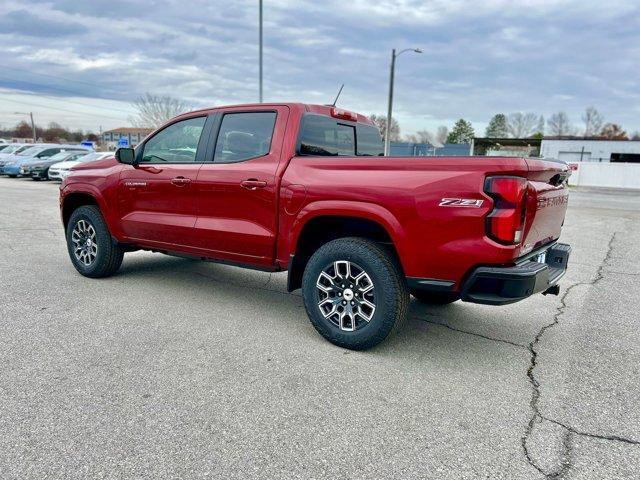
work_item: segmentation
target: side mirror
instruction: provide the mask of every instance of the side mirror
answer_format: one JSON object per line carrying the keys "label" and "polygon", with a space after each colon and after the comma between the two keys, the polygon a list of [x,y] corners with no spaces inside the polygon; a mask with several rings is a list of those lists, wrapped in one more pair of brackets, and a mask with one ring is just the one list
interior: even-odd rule
{"label": "side mirror", "polygon": [[120,148],[116,150],[115,155],[116,158],[120,163],[129,165],[136,166],[135,153],[133,148]]}

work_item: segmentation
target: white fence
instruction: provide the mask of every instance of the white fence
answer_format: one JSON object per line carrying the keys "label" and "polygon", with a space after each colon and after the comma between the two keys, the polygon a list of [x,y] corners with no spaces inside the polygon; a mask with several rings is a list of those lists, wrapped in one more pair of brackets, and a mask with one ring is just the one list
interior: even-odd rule
{"label": "white fence", "polygon": [[603,163],[582,162],[578,163],[568,163],[572,170],[572,174],[569,180],[569,185],[580,186],[586,186],[616,188],[640,189],[640,163]]}

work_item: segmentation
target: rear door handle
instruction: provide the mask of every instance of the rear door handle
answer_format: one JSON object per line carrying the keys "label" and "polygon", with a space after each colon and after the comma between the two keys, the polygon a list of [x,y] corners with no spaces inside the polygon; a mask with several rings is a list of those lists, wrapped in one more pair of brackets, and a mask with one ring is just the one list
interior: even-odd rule
{"label": "rear door handle", "polygon": [[191,180],[192,179],[180,176],[176,177],[171,180],[171,183],[176,186],[185,186],[192,182],[191,181]]}
{"label": "rear door handle", "polygon": [[259,188],[263,188],[267,186],[267,182],[258,180],[259,179],[249,178],[251,179],[244,180],[241,182],[241,186],[246,189],[251,190],[255,190]]}

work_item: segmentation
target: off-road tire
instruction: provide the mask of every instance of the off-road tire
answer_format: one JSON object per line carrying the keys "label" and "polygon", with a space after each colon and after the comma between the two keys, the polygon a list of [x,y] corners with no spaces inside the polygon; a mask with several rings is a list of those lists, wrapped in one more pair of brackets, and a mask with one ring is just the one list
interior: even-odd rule
{"label": "off-road tire", "polygon": [[[69,256],[75,268],[81,275],[92,278],[99,278],[111,276],[119,269],[123,260],[124,253],[124,249],[113,240],[105,221],[98,207],[93,205],[87,205],[80,207],[73,211],[69,220],[66,230],[66,237]],[[88,266],[78,259],[74,253],[74,244],[72,237],[74,229],[81,220],[89,223],[95,229],[97,253],[94,261]]]}
{"label": "off-road tire", "polygon": [[[353,350],[363,350],[373,347],[384,340],[392,333],[398,332],[406,320],[410,300],[407,285],[399,263],[393,254],[383,247],[372,241],[356,237],[347,237],[330,241],[319,248],[310,258],[305,268],[302,289],[305,307],[310,320],[314,327],[325,339],[338,346]],[[371,279],[375,293],[375,310],[370,321],[353,331],[346,331],[325,318],[318,305],[320,298],[316,284],[321,272],[336,261],[347,261],[359,265]]]}

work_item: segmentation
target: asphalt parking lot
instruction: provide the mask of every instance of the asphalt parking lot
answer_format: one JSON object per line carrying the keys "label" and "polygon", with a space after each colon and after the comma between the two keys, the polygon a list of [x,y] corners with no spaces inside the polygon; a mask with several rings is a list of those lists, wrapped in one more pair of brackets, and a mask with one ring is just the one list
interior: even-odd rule
{"label": "asphalt parking lot", "polygon": [[368,352],[343,351],[320,338],[307,319],[299,292],[285,293],[285,274],[271,274],[141,252],[127,255],[120,273],[106,280],[87,280],[76,273],[68,259],[57,209],[57,184],[0,178],[0,478],[6,478],[411,478],[638,478],[640,455],[640,192],[572,191],[562,240],[574,246],[570,266],[559,297],[539,295],[513,306],[491,307],[462,303],[428,308],[412,302],[410,321],[403,332]]}

